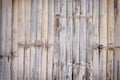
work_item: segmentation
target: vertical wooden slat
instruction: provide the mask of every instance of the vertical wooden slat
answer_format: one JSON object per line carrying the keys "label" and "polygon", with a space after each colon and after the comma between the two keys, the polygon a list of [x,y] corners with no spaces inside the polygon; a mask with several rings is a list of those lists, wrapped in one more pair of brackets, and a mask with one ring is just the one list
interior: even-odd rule
{"label": "vertical wooden slat", "polygon": [[67,66],[66,71],[67,69],[66,73],[67,71],[66,75],[66,79],[68,80],[72,80],[72,76],[73,78],[72,73],[72,41],[73,33],[72,35],[73,25],[73,19],[72,18],[68,18],[69,17],[73,16],[72,15],[72,0],[67,0],[67,24],[66,33],[66,40],[67,40],[66,44],[66,48],[67,52],[66,50],[67,54]]}
{"label": "vertical wooden slat", "polygon": [[[99,0],[93,0],[93,46],[95,45],[99,45]],[[93,79],[94,80],[99,80],[99,50],[98,49],[94,49],[94,47],[93,48],[93,77],[92,75]]]}
{"label": "vertical wooden slat", "polygon": [[[12,41],[11,36],[11,31],[12,27],[11,29],[12,25],[12,0],[6,0],[6,9],[7,7],[6,12],[6,23],[4,24],[6,24],[5,28],[6,26],[5,31],[5,42],[6,40],[5,45],[5,52],[4,50],[6,56],[7,55],[11,56],[11,39]],[[10,80],[11,78],[11,72],[10,68],[11,68],[10,64],[11,62],[11,58],[10,57],[6,57],[5,66],[5,72],[4,70],[5,74],[4,76],[5,76],[5,80]],[[6,77],[7,74],[9,76]]]}
{"label": "vertical wooden slat", "polygon": [[[100,0],[100,44],[105,45],[103,46],[107,46],[107,0]],[[100,79],[102,80],[106,80],[106,58],[107,50],[104,48],[103,48],[100,53]]]}
{"label": "vertical wooden slat", "polygon": [[[1,57],[0,61],[1,63],[1,71],[0,76],[1,80],[10,80],[11,78],[10,65],[11,57],[10,59],[11,53],[11,32],[12,18],[12,1],[10,0],[2,0],[2,20],[1,18],[2,22],[1,26],[2,24],[1,28],[2,26],[1,37],[1,49],[0,53]],[[7,78],[6,76],[7,74]]]}
{"label": "vertical wooden slat", "polygon": [[87,57],[86,64],[86,80],[92,80],[92,54],[93,56],[92,51],[92,44],[93,46],[92,42],[93,36],[93,32],[92,19],[92,11],[93,13],[92,9],[93,7],[92,6],[92,2],[93,4],[92,0],[88,0],[87,3],[87,23],[86,32],[87,30],[86,35],[86,39],[87,37],[86,42],[86,46],[87,44],[86,49],[86,59]]}
{"label": "vertical wooden slat", "polygon": [[[24,23],[24,16],[25,18],[24,13],[24,0],[19,0],[18,3],[18,7],[19,5],[18,10],[18,18],[19,16],[18,21],[19,21],[18,25],[19,23],[18,28],[18,36],[17,34],[18,38],[18,43],[20,43],[24,44],[25,42],[25,30],[24,26],[25,28]],[[24,68],[23,70],[24,66],[23,68],[24,62],[24,47],[19,47],[18,52],[18,60],[17,65],[18,65],[17,69],[18,67],[17,72],[18,77],[17,80],[23,80],[23,78],[24,74],[23,76]]]}
{"label": "vertical wooden slat", "polygon": [[73,33],[72,31],[73,35],[70,36],[73,36],[73,48],[72,46],[73,50],[73,58],[72,56],[73,60],[72,63],[73,61],[73,79],[75,80],[79,79],[79,62],[80,64],[79,59],[79,52],[80,54],[79,50],[80,52],[79,48],[80,50],[79,45],[80,45],[79,40],[79,38],[80,34],[79,36],[80,25],[79,18],[76,18],[80,16],[80,0],[73,0],[72,4],[73,2]]}
{"label": "vertical wooden slat", "polygon": [[[41,43],[41,38],[42,32],[41,34],[42,30],[41,32],[42,26],[42,0],[37,0],[37,5],[36,3],[37,7],[37,43]],[[41,57],[42,59],[41,54],[42,56],[41,51],[41,47],[37,47],[36,50],[36,80],[41,80],[41,76],[42,74],[41,71],[42,61]]]}
{"label": "vertical wooden slat", "polygon": [[[3,51],[2,50],[2,11],[3,13],[2,8],[2,0],[0,0],[0,51]],[[0,80],[2,80],[2,65],[0,65]],[[2,64],[1,57],[0,59],[0,64]],[[1,56],[1,52],[0,53]]]}
{"label": "vertical wooden slat", "polygon": [[11,17],[13,18],[13,21],[12,25],[13,23],[12,30],[12,54],[11,57],[12,55],[11,60],[11,79],[13,80],[17,80],[17,62],[18,50],[17,52],[18,48],[18,36],[17,38],[18,32],[18,0],[13,0],[12,4],[13,2],[13,14],[11,15],[15,15]]}
{"label": "vertical wooden slat", "polygon": [[81,13],[80,26],[81,24],[80,29],[80,69],[79,78],[80,80],[84,80],[86,76],[85,74],[86,68],[86,30],[87,24],[86,26],[87,21],[86,14],[87,16],[86,10],[87,12],[86,8],[87,10],[86,4],[87,6],[87,1],[85,0],[81,0],[81,12],[79,13]]}
{"label": "vertical wooden slat", "polygon": [[[25,44],[30,44],[30,23],[31,9],[31,0],[25,0],[25,13],[24,11],[25,18],[24,16],[25,20],[25,24],[24,22],[25,28],[24,26],[25,30]],[[29,76],[30,70],[30,48],[25,48],[24,59],[24,80],[30,80],[30,74]]]}
{"label": "vertical wooden slat", "polygon": [[47,71],[47,57],[48,45],[47,41],[48,37],[48,0],[43,0],[42,5],[43,3],[42,10],[43,8],[42,17],[42,22],[43,20],[42,25],[42,42],[44,45],[42,48],[42,71],[41,80],[45,80],[48,78],[46,77]]}
{"label": "vertical wooden slat", "polygon": [[[61,15],[60,20],[60,74],[59,79],[62,80],[66,80],[66,0],[61,0],[60,3],[60,17]],[[63,15],[63,19],[62,17]]]}
{"label": "vertical wooden slat", "polygon": [[53,80],[59,80],[59,76],[60,62],[60,47],[59,38],[60,24],[59,25],[60,21],[60,18],[59,20],[60,14],[60,0],[54,0],[54,55],[52,56],[54,56],[53,60],[54,58],[53,65]]}
{"label": "vertical wooden slat", "polygon": [[[115,21],[115,34],[114,35],[115,45],[120,45],[120,36],[119,38],[120,34],[120,21],[119,23],[120,19],[120,0],[116,0],[114,1],[118,4],[115,4],[115,5],[117,9],[116,10],[117,14],[114,16],[116,16]],[[114,55],[114,80],[119,80],[120,78],[120,68],[119,70],[120,67],[120,63],[119,65],[120,59],[120,49],[119,48],[117,49],[116,47]]]}
{"label": "vertical wooden slat", "polygon": [[[108,26],[108,32],[107,30],[108,34],[108,46],[110,44],[114,44],[114,0],[108,0],[108,24],[107,22]],[[113,50],[108,50],[107,57],[107,80],[114,80],[113,77]]]}
{"label": "vertical wooden slat", "polygon": [[48,63],[47,68],[47,79],[52,80],[54,79],[52,77],[53,73],[52,75],[53,71],[52,73],[53,69],[53,59],[54,45],[54,0],[49,0],[49,5],[48,3],[49,7],[48,10],[49,8],[49,13],[48,17],[49,15],[48,24],[48,58],[47,65]]}
{"label": "vertical wooden slat", "polygon": [[[37,36],[36,38],[37,30],[36,22],[37,24],[36,19],[37,21],[36,16],[36,7],[37,1],[35,0],[31,0],[31,23],[30,32],[30,36],[31,44],[35,44],[36,42],[36,40]],[[36,50],[36,46],[32,46],[31,48],[30,59],[30,78],[31,80],[35,80],[35,74],[36,76],[35,71],[35,67],[36,61],[35,63]]]}

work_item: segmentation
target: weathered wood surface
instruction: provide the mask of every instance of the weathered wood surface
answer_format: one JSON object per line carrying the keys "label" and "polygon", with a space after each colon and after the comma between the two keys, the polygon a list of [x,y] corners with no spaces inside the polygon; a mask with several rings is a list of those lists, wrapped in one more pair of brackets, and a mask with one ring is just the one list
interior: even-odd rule
{"label": "weathered wood surface", "polygon": [[[100,0],[100,33],[99,31],[100,35],[100,44],[101,44],[105,46],[107,46],[107,0]],[[100,80],[106,80],[106,67],[107,55],[107,51],[104,47],[101,51],[100,49],[100,64],[99,68],[100,70],[99,74],[100,76]]]}
{"label": "weathered wood surface", "polygon": [[[99,50],[98,45],[108,46],[111,44],[120,45],[119,33],[120,33],[119,25],[120,13],[120,0],[0,0],[0,40],[0,80],[119,80],[120,70],[119,58],[120,54],[119,55],[120,50],[116,48],[110,49],[106,48],[100,49]],[[117,5],[116,2],[114,2],[117,1]],[[115,15],[114,13],[115,10]]]}
{"label": "weathered wood surface", "polygon": [[[116,0],[115,4],[116,3],[117,3],[116,6],[116,8],[117,12],[115,16],[116,16],[115,21],[116,21],[115,24],[115,34],[114,36],[115,40],[114,38],[115,42],[115,45],[120,45],[120,36],[119,38],[120,32],[120,21],[119,23],[120,17],[120,0]],[[120,49],[118,48],[115,49],[114,58],[114,80],[119,80],[120,78],[120,62],[119,64],[120,60]]]}
{"label": "weathered wood surface", "polygon": [[[93,4],[94,2],[93,7],[93,37],[92,41],[94,42],[92,42],[93,44],[94,45],[99,45],[99,0],[93,0]],[[92,65],[93,71],[92,69],[93,73],[93,76],[92,74],[93,80],[99,80],[99,54],[100,54],[98,49],[94,49],[94,46],[93,48],[93,67]]]}
{"label": "weathered wood surface", "polygon": [[[109,45],[112,44],[114,44],[114,0],[108,0],[108,13],[107,11],[108,16],[107,20],[108,20],[107,22],[108,28],[107,27],[108,31],[107,29],[108,34],[107,32],[108,36],[108,41],[107,41]],[[113,60],[114,50],[108,50],[107,57],[107,80],[115,80],[113,77]]]}

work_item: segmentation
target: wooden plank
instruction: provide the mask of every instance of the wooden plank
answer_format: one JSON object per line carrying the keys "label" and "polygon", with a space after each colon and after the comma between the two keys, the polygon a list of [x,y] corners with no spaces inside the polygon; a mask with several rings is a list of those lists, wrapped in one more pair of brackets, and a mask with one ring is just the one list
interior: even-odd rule
{"label": "wooden plank", "polygon": [[[120,36],[119,38],[120,32],[120,25],[119,27],[120,23],[119,20],[120,22],[120,0],[115,0],[116,4],[117,2],[116,7],[116,12],[117,12],[115,16],[116,16],[115,21],[115,30],[114,39],[115,41],[114,40],[115,45],[120,45]],[[120,68],[119,70],[120,66],[120,63],[119,65],[120,59],[120,49],[115,48],[117,49],[113,50],[115,51],[114,56],[114,80],[119,80],[120,78]]]}
{"label": "wooden plank", "polygon": [[[18,3],[18,21],[19,19],[18,28],[18,36],[17,34],[18,38],[18,43],[20,44],[24,44],[25,42],[25,29],[24,26],[25,28],[24,21],[25,23],[24,16],[25,18],[24,11],[25,8],[24,7],[25,2],[24,4],[24,0],[19,0]],[[23,70],[24,66],[23,67],[24,63],[24,47],[19,47],[18,50],[18,57],[17,66],[18,64],[17,69],[17,73],[18,77],[17,80],[23,80],[23,78],[24,74],[23,76],[24,68]]]}
{"label": "wooden plank", "polygon": [[[95,45],[99,45],[99,0],[93,0],[93,46]],[[93,77],[92,75],[93,79],[94,80],[99,80],[99,51],[100,50],[96,49],[93,48]]]}
{"label": "wooden plank", "polygon": [[16,58],[18,51],[18,35],[17,37],[18,33],[18,0],[13,0],[12,4],[13,2],[13,14],[11,15],[15,15],[11,18],[13,18],[13,22],[12,25],[13,23],[12,32],[12,52],[11,65],[11,79],[13,80],[17,80],[17,56]]}
{"label": "wooden plank", "polygon": [[47,5],[49,5],[49,9],[47,10],[49,10],[48,14],[49,12],[48,17],[49,15],[48,24],[48,56],[47,61],[48,59],[47,64],[47,79],[52,80],[54,79],[52,77],[53,73],[52,75],[53,71],[53,60],[54,46],[54,0],[49,0],[49,4]]}
{"label": "wooden plank", "polygon": [[[11,56],[11,27],[12,23],[11,25],[12,21],[12,1],[10,0],[3,0],[5,1],[2,0],[2,20],[1,18],[2,22],[1,26],[2,24],[1,28],[2,26],[1,39],[2,37],[1,46],[1,51],[0,52],[2,65],[1,63],[1,70],[2,68],[0,75],[1,73],[1,80],[10,80],[11,79],[10,64],[11,60],[9,56]],[[7,78],[6,76],[7,74]]]}
{"label": "wooden plank", "polygon": [[[6,3],[7,8],[6,11],[6,29],[5,33],[6,37],[5,42],[6,40],[5,44],[6,42],[5,47],[5,51],[3,51],[7,53],[4,55],[10,55],[11,57],[11,43],[12,39],[11,36],[12,22],[12,0],[7,0]],[[7,57],[5,63],[5,74],[6,72],[5,76],[5,80],[10,80],[11,78],[11,68],[10,70],[11,66],[11,58],[9,57]],[[6,76],[7,74],[7,78]]]}
{"label": "wooden plank", "polygon": [[[112,44],[110,43],[114,44],[114,0],[108,0],[108,24],[107,22],[108,26],[108,31],[107,29],[108,35],[108,44]],[[114,80],[113,77],[113,50],[108,50],[107,57],[107,80]]]}
{"label": "wooden plank", "polygon": [[[37,21],[35,20],[37,20],[36,15],[36,8],[37,0],[31,0],[31,21],[30,34],[30,39],[32,44],[35,44],[36,42],[37,34],[36,36],[37,32],[37,24],[36,26]],[[30,78],[31,80],[35,80],[36,77],[35,74],[36,76],[35,71],[36,71],[35,68],[36,61],[35,63],[36,55],[36,47],[34,46],[31,47],[30,60]]]}
{"label": "wooden plank", "polygon": [[[103,46],[107,46],[107,0],[100,0],[100,44],[105,45]],[[107,56],[106,58],[107,50],[105,48],[101,50],[100,55],[100,80],[106,80],[106,60]]]}
{"label": "wooden plank", "polygon": [[92,11],[93,6],[92,8],[93,1],[92,0],[88,0],[87,3],[87,21],[86,34],[86,46],[87,44],[86,49],[86,80],[92,80],[92,56],[93,56],[92,52],[93,54],[92,50],[92,46],[93,46],[92,42],[93,36],[93,32],[92,19],[93,13],[92,15],[93,9]]}
{"label": "wooden plank", "polygon": [[[3,51],[2,50],[2,46],[3,48],[2,43],[2,16],[3,18],[2,11],[3,13],[2,8],[2,0],[0,0],[0,25],[1,23],[0,28],[0,51]],[[0,80],[2,80],[2,68],[3,70],[2,65],[2,61],[0,57],[0,65],[1,63],[0,68]],[[1,56],[1,52],[0,53]]]}
{"label": "wooden plank", "polygon": [[[80,49],[79,51],[80,47],[79,49],[80,42],[79,40],[80,34],[79,35],[80,26],[80,19],[79,18],[77,19],[78,18],[73,18],[73,35],[72,33],[73,39],[73,44],[72,42],[73,46],[72,49],[73,47],[72,51],[73,49],[73,55],[72,59],[73,57],[72,63],[73,61],[73,78],[74,80],[78,80],[79,78],[79,62],[80,64],[79,59],[79,55],[80,51],[79,53]],[[73,14],[72,12],[73,16],[80,16],[80,0],[73,0],[72,4],[73,2]]]}
{"label": "wooden plank", "polygon": [[87,23],[86,25],[87,21],[87,17],[86,19],[87,13],[85,12],[87,12],[86,8],[87,8],[86,4],[87,6],[87,1],[85,0],[81,0],[81,13],[80,11],[81,15],[82,16],[83,16],[80,20],[80,26],[81,24],[80,29],[80,34],[79,32],[80,36],[80,69],[79,78],[80,80],[84,80],[86,75],[85,76],[86,66],[86,31]]}
{"label": "wooden plank", "polygon": [[[30,44],[30,26],[31,12],[31,0],[25,0],[25,9],[24,13],[25,17],[24,16],[25,20],[25,24],[24,22],[25,28],[24,26],[25,30],[25,44]],[[24,52],[25,52],[24,55],[24,80],[30,80],[30,74],[29,76],[30,72],[30,48],[23,48],[25,49]]]}
{"label": "wooden plank", "polygon": [[[66,48],[67,52],[66,50],[67,56],[67,66],[66,71],[67,69],[66,73],[67,71],[66,76],[66,80],[72,80],[72,43],[73,39],[72,41],[73,33],[72,35],[73,25],[73,19],[71,18],[67,18],[67,22],[66,35],[66,40],[67,40],[66,44]],[[67,17],[73,16],[72,15],[72,0],[67,0]]]}
{"label": "wooden plank", "polygon": [[[1,23],[0,27],[1,25],[0,30],[0,52],[2,47],[2,45],[1,47],[2,43],[2,0],[0,0],[0,25]],[[1,55],[1,51],[0,53]]]}
{"label": "wooden plank", "polygon": [[48,0],[45,0],[41,3],[43,4],[42,9],[43,10],[42,15],[42,22],[43,20],[42,25],[42,42],[44,45],[42,48],[42,70],[41,73],[42,71],[41,80],[45,80],[48,78],[46,77],[47,71],[47,57],[48,45],[48,41],[47,43],[48,37]]}
{"label": "wooden plank", "polygon": [[60,64],[60,44],[59,41],[60,43],[59,38],[60,22],[60,19],[58,18],[60,15],[60,0],[54,0],[54,17],[55,15],[54,20],[54,49],[53,60],[54,58],[53,63],[53,80],[59,80],[59,76]]}
{"label": "wooden plank", "polygon": [[59,80],[66,80],[66,24],[67,26],[66,21],[66,0],[61,0],[60,3],[60,16],[63,16],[65,18],[60,17],[60,71]]}
{"label": "wooden plank", "polygon": [[[42,32],[41,34],[42,30],[41,32],[42,26],[42,0],[37,0],[37,5],[36,3],[37,7],[37,43],[41,43],[42,40],[41,39]],[[42,58],[41,60],[42,56],[42,53],[41,52],[42,48],[41,47],[37,47],[36,50],[36,80],[41,80],[41,75],[42,75],[41,71],[42,63]]]}

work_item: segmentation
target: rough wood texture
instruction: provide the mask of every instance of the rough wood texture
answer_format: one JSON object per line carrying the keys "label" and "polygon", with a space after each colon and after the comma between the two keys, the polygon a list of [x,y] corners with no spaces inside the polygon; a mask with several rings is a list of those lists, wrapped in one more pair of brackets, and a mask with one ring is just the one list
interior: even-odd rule
{"label": "rough wood texture", "polygon": [[[99,0],[93,0],[93,4],[94,2],[93,7],[93,40],[92,38],[93,42],[92,41],[93,44],[94,45],[99,45]],[[93,80],[99,80],[99,54],[100,54],[98,49],[94,49],[94,46],[93,49],[93,71],[92,69],[93,73]]]}
{"label": "rough wood texture", "polygon": [[[116,16],[115,21],[116,21],[115,24],[115,32],[114,39],[115,37],[114,41],[115,39],[115,44],[118,45],[120,45],[120,36],[119,38],[120,32],[120,21],[119,23],[120,19],[120,0],[116,0],[116,4],[117,2],[116,6],[117,14],[114,16]],[[114,80],[119,80],[120,78],[119,74],[120,76],[120,62],[119,64],[120,60],[120,49],[115,48],[117,49],[115,49],[114,58]]]}
{"label": "rough wood texture", "polygon": [[80,36],[80,68],[79,79],[81,80],[85,80],[86,78],[86,73],[85,75],[86,69],[86,45],[87,47],[86,42],[86,36],[87,22],[87,0],[81,0],[81,13],[80,11],[81,14],[79,15],[83,16],[80,20],[80,32],[79,30],[80,34],[79,32]]}
{"label": "rough wood texture", "polygon": [[52,80],[53,80],[53,73],[52,75],[53,71],[53,60],[54,46],[54,0],[49,0],[49,10],[48,14],[49,12],[48,17],[49,15],[48,24],[48,52],[47,61],[48,59],[47,64],[47,79]]}
{"label": "rough wood texture", "polygon": [[[25,4],[25,1],[23,0],[18,0],[18,22],[19,20],[18,25],[18,36],[17,34],[18,38],[18,43],[24,44],[25,42],[25,17],[24,12],[25,14],[24,10],[25,12],[25,6],[24,8]],[[17,80],[23,80],[24,73],[23,75],[24,69],[24,47],[19,47],[18,50],[17,54],[18,53],[17,57],[18,55],[17,60],[17,73],[18,77],[17,75]]]}
{"label": "rough wood texture", "polygon": [[48,39],[48,0],[43,0],[42,5],[43,3],[42,10],[42,42],[44,45],[42,47],[42,71],[40,72],[42,72],[41,76],[41,80],[46,80],[47,78],[46,73],[47,75],[47,59],[48,45],[48,41],[47,43]]}
{"label": "rough wood texture", "polygon": [[[108,0],[108,10],[107,15],[108,13],[108,19],[107,17],[108,20],[107,25],[108,23],[108,28],[106,29],[108,29],[107,33],[108,31],[107,36],[108,34],[108,45],[113,44],[114,44],[114,0]],[[107,57],[107,80],[114,80],[113,77],[113,55],[114,51],[112,50],[108,50]]]}
{"label": "rough wood texture", "polygon": [[[100,0],[100,44],[105,45],[103,46],[107,46],[107,0]],[[99,66],[100,70],[100,74],[99,72],[100,76],[100,80],[106,80],[106,63],[107,59],[106,61],[107,56],[106,58],[107,52],[107,51],[104,47],[100,52],[100,68]]]}
{"label": "rough wood texture", "polygon": [[12,54],[10,54],[14,57],[11,58],[11,77],[12,75],[11,79],[13,80],[17,80],[17,63],[18,49],[18,0],[13,0],[13,14],[11,14],[15,16],[12,16],[13,20],[12,27]]}
{"label": "rough wood texture", "polygon": [[53,80],[59,80],[59,76],[60,64],[60,43],[59,40],[60,42],[59,38],[60,32],[59,34],[60,29],[60,25],[59,22],[60,24],[60,19],[57,17],[60,17],[60,0],[54,0],[54,53],[53,58],[54,56],[53,67]]}
{"label": "rough wood texture", "polygon": [[[73,37],[72,31],[73,29],[73,19],[71,18],[67,18],[67,25],[66,29],[67,27],[66,32],[66,41],[67,39],[66,44],[66,48],[67,52],[66,50],[67,61],[66,74],[66,80],[72,80],[72,76],[73,78],[72,73],[72,66],[73,68],[72,63],[72,46],[73,44],[72,43],[73,39],[72,41]],[[67,7],[67,15],[68,17],[72,16],[72,0],[67,0],[66,9]]]}
{"label": "rough wood texture", "polygon": [[92,18],[93,14],[92,11],[93,13],[92,6],[93,2],[92,1],[94,0],[88,0],[87,3],[87,21],[86,34],[86,39],[87,37],[86,42],[86,46],[87,44],[86,49],[86,80],[92,80],[92,65],[93,61],[92,63],[92,59],[93,53],[92,55],[92,50],[93,42],[92,44],[93,35],[93,31]]}
{"label": "rough wood texture", "polygon": [[60,16],[63,16],[65,18],[60,17],[60,27],[59,25],[60,33],[59,37],[60,39],[60,73],[59,80],[66,80],[66,38],[65,40],[66,36],[66,24],[67,26],[66,20],[67,22],[66,17],[66,9],[67,11],[66,6],[66,0],[60,0]]}
{"label": "rough wood texture", "polygon": [[[0,58],[0,80],[119,80],[120,70],[120,53],[119,55],[120,50],[116,48],[110,49],[108,48],[111,43],[114,45],[120,45],[120,30],[119,26],[120,16],[120,0],[0,0]],[[98,45],[103,45],[103,49],[101,46]],[[115,15],[114,13],[115,10]]]}
{"label": "rough wood texture", "polygon": [[[24,26],[25,30],[25,35],[24,33],[25,37],[25,44],[29,44],[30,42],[30,27],[31,23],[30,25],[31,13],[31,0],[25,0],[25,13],[24,11],[25,19],[25,28]],[[30,74],[29,76],[30,72],[30,48],[24,48],[24,74],[23,72],[24,76],[24,80],[30,80]]]}
{"label": "rough wood texture", "polygon": [[[80,37],[79,39],[80,36],[79,33],[80,35],[79,31],[80,33],[79,29],[80,31],[80,19],[79,18],[77,19],[78,18],[73,18],[73,33],[72,31],[73,35],[73,44],[72,42],[73,46],[72,48],[73,52],[72,50],[73,54],[72,56],[74,57],[72,57],[73,61],[72,59],[73,69],[73,78],[74,80],[78,80],[79,78],[79,70],[80,72],[79,66],[80,61],[79,63],[79,56],[80,53],[79,50],[80,52],[79,48],[80,50],[79,46],[81,41],[79,42]],[[80,16],[80,0],[74,0],[72,1],[73,5],[73,15],[71,16]]]}

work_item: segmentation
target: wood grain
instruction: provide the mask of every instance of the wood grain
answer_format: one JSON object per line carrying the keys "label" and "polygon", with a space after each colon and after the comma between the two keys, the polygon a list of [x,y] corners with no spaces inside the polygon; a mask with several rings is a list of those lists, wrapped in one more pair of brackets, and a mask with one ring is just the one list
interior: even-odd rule
{"label": "wood grain", "polygon": [[[100,44],[106,46],[107,46],[107,0],[100,0]],[[106,61],[107,56],[106,58],[107,52],[108,51],[104,48],[103,48],[100,53],[100,74],[99,72],[100,76],[100,79],[102,80],[106,80],[106,63],[107,59]]]}

